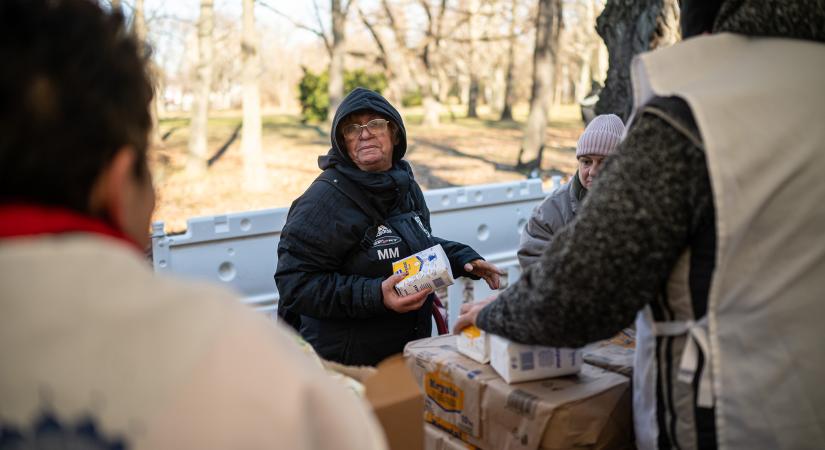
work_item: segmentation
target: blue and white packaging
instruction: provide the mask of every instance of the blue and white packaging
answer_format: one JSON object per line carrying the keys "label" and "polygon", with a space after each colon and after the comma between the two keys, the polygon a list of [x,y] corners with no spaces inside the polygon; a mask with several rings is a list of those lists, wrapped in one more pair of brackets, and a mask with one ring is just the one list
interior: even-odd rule
{"label": "blue and white packaging", "polygon": [[494,370],[509,384],[540,379],[576,374],[580,371],[583,361],[581,349],[559,348],[519,344],[500,336],[490,335],[490,363]]}

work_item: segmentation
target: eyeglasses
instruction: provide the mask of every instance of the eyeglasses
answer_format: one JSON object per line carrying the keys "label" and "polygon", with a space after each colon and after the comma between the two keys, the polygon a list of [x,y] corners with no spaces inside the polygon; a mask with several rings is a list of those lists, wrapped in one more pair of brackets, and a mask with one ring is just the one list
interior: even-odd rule
{"label": "eyeglasses", "polygon": [[344,137],[349,140],[353,140],[359,137],[362,129],[366,128],[371,135],[376,135],[383,134],[388,129],[388,121],[384,119],[374,119],[368,122],[364,125],[354,124],[349,125],[343,128],[342,132]]}

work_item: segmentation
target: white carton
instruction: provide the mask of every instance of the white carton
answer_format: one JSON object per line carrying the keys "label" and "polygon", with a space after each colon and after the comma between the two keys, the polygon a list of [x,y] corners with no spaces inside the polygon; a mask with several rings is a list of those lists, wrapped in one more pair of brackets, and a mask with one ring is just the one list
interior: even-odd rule
{"label": "white carton", "polygon": [[574,374],[580,371],[583,361],[580,349],[558,348],[518,344],[496,335],[490,335],[490,363],[493,368],[508,384],[540,379]]}
{"label": "white carton", "polygon": [[457,348],[459,352],[480,363],[485,364],[490,361],[490,335],[475,326],[470,326],[463,329],[457,336]]}
{"label": "white carton", "polygon": [[403,296],[409,295],[427,289],[434,290],[452,285],[454,281],[452,275],[449,261],[442,247],[439,244],[393,263],[392,267],[393,273],[407,273],[406,277],[395,286],[396,291]]}

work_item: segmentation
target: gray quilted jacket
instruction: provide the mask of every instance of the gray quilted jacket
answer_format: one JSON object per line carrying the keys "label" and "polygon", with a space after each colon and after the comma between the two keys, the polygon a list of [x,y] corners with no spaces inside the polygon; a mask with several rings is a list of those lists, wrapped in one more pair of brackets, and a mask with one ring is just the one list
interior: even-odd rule
{"label": "gray quilted jacket", "polygon": [[552,192],[543,202],[535,207],[521,235],[520,244],[517,254],[520,266],[523,269],[539,260],[544,250],[551,241],[556,233],[565,225],[575,218],[581,200],[587,191],[578,181],[578,172],[571,179],[571,181]]}

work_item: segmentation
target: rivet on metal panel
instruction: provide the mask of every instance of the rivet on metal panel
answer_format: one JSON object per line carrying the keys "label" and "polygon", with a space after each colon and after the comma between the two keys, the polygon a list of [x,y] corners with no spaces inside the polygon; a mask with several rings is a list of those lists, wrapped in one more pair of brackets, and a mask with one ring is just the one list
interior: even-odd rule
{"label": "rivet on metal panel", "polygon": [[448,195],[443,195],[441,199],[441,204],[445,206],[449,205],[450,201],[450,199]]}
{"label": "rivet on metal panel", "polygon": [[215,233],[224,233],[229,231],[229,226],[228,217],[225,215],[221,215],[219,216],[215,216],[213,219]]}
{"label": "rivet on metal panel", "polygon": [[505,192],[506,192],[506,197],[508,198],[512,198],[514,194],[514,191],[512,187],[508,187]]}
{"label": "rivet on metal panel", "polygon": [[249,231],[251,228],[251,220],[247,218],[245,218],[240,221],[240,228],[244,231]]}
{"label": "rivet on metal panel", "polygon": [[476,191],[474,195],[474,200],[477,202],[481,202],[483,199],[483,195],[481,191]]}
{"label": "rivet on metal panel", "polygon": [[227,252],[230,256],[234,256],[235,255],[235,251],[234,248],[229,248],[228,247]]}
{"label": "rivet on metal panel", "polygon": [[490,232],[489,227],[485,224],[483,224],[478,227],[477,235],[479,240],[481,241],[485,241],[489,238],[490,234]]}
{"label": "rivet on metal panel", "polygon": [[235,278],[236,272],[234,265],[230,262],[226,261],[221,264],[218,269],[218,275],[221,280],[227,282],[231,281]]}
{"label": "rivet on metal panel", "polygon": [[456,193],[457,199],[457,203],[466,203],[467,201],[467,196],[466,191],[462,188],[463,189],[459,189]]}
{"label": "rivet on metal panel", "polygon": [[158,263],[159,266],[163,268],[164,268],[168,265],[167,264],[166,260],[160,260]]}

